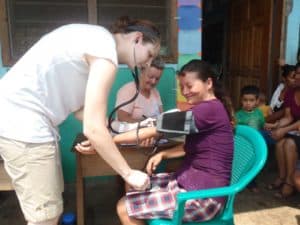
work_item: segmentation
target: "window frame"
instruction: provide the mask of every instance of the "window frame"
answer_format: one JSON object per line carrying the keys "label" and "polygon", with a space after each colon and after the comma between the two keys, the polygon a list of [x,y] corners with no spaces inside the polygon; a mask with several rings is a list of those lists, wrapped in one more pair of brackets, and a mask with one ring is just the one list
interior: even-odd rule
{"label": "window frame", "polygon": [[[173,63],[173,64],[177,63],[178,53],[178,27],[176,18],[177,10],[177,0],[167,0],[168,14],[168,18],[166,18],[167,37],[166,38],[167,46],[169,54],[163,57],[166,63]],[[0,0],[0,43],[2,51],[2,58],[3,66],[11,66],[20,58],[14,58],[11,45],[9,22],[10,19],[8,13],[9,13],[8,6],[6,0]],[[87,10],[88,16],[87,21],[91,24],[97,24],[98,22],[97,0],[87,0]]]}

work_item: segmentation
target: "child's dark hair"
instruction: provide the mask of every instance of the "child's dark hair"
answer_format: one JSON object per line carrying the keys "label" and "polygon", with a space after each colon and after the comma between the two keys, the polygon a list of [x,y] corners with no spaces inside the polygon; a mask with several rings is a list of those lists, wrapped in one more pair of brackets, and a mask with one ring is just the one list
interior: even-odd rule
{"label": "child's dark hair", "polygon": [[248,94],[255,95],[256,98],[258,98],[260,93],[260,91],[258,87],[254,85],[248,85],[244,86],[241,90],[241,96],[248,95]]}
{"label": "child's dark hair", "polygon": [[219,78],[221,78],[219,76],[212,66],[208,63],[202,60],[194,59],[196,60],[192,60],[186,64],[182,67],[178,74],[178,76],[185,76],[186,71],[187,72],[196,72],[199,79],[205,82],[208,78],[212,79],[214,95],[222,102],[226,110],[228,115],[231,122],[234,123],[234,110],[232,104],[232,103],[223,86]]}
{"label": "child's dark hair", "polygon": [[281,76],[282,74],[282,77],[286,78],[290,73],[296,70],[296,66],[287,64],[283,65],[281,68],[282,72]]}

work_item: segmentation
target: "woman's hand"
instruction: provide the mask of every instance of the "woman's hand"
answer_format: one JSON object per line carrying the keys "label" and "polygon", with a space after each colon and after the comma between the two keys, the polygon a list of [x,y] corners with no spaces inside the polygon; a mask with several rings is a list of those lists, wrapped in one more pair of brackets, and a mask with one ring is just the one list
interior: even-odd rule
{"label": "woman's hand", "polygon": [[152,147],[155,143],[155,138],[151,137],[153,138],[149,138],[144,140],[139,143],[139,146],[142,147]]}
{"label": "woman's hand", "polygon": [[127,176],[123,177],[127,184],[135,190],[142,191],[150,187],[150,179],[148,175],[147,174],[137,170],[131,170],[129,174]]}
{"label": "woman's hand", "polygon": [[95,149],[92,146],[89,140],[86,140],[81,142],[77,144],[76,143],[75,149],[79,152],[83,154],[89,155],[94,154],[96,154],[97,153]]}
{"label": "woman's hand", "polygon": [[277,128],[279,129],[272,130],[271,133],[271,137],[275,140],[277,141],[283,138],[286,132],[285,132],[283,128]]}
{"label": "woman's hand", "polygon": [[163,152],[160,152],[158,153],[153,156],[148,160],[146,168],[146,173],[147,171],[148,175],[152,175],[152,174],[156,169],[158,165],[159,165],[163,158]]}
{"label": "woman's hand", "polygon": [[274,123],[265,123],[264,128],[265,130],[269,130],[276,129],[278,126],[278,121]]}

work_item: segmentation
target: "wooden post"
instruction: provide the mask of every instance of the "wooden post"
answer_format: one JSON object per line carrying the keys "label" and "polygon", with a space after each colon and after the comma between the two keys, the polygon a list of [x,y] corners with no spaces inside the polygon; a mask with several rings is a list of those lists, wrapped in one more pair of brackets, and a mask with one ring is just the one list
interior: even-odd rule
{"label": "wooden post", "polygon": [[88,0],[88,22],[91,24],[98,24],[97,17],[97,0]]}

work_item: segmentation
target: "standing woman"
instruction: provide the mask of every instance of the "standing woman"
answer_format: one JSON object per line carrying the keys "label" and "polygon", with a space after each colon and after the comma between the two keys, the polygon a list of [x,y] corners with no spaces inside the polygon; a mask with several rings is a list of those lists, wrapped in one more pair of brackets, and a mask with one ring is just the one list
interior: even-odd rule
{"label": "standing woman", "polygon": [[[106,122],[107,99],[118,68],[118,63],[125,63],[132,69],[136,66],[150,65],[152,60],[158,54],[160,46],[160,39],[158,30],[151,22],[142,20],[130,20],[126,17],[119,19],[112,28],[111,33],[101,26],[82,24],[72,24],[63,26],[42,37],[10,70],[0,81],[0,154],[4,161],[5,167],[12,180],[24,216],[29,225],[39,224],[56,225],[63,210],[62,194],[63,190],[63,180],[58,145],[59,136],[57,128],[73,111],[78,119],[83,119],[83,131],[91,145],[106,162],[132,186],[138,189],[143,189],[149,184],[149,177],[144,173],[131,169],[116,147],[108,130]],[[77,149],[84,153],[87,148],[83,145],[78,145]]]}

